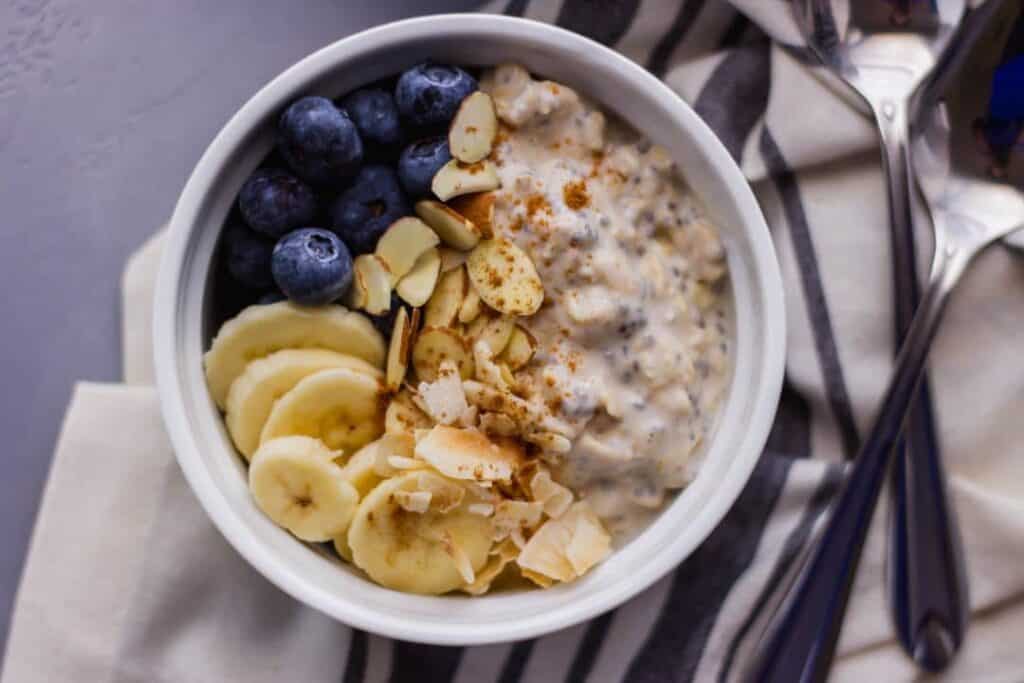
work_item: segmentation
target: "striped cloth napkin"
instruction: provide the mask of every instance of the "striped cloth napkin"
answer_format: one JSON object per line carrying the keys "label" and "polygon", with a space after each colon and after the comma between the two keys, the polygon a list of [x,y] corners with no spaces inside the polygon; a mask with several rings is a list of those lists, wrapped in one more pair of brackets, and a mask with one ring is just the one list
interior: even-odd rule
{"label": "striped cloth napkin", "polygon": [[[713,126],[750,179],[773,231],[785,281],[789,343],[787,379],[775,430],[750,482],[719,528],[685,563],[634,600],[592,621],[536,640],[472,648],[443,648],[393,641],[350,629],[294,601],[269,584],[230,549],[206,518],[178,471],[160,421],[149,353],[150,305],[160,241],[157,237],[130,261],[124,280],[125,385],[79,384],[69,406],[18,596],[2,681],[219,682],[456,681],[461,683],[531,681],[725,681],[736,672],[767,597],[795,556],[841,482],[842,461],[854,454],[891,369],[892,347],[887,218],[876,137],[869,122],[817,78],[783,0],[504,0],[489,9],[560,24],[613,46],[662,77]],[[1024,334],[1024,260],[998,246],[982,256],[957,292],[934,352],[931,375],[939,433],[964,534],[974,617],[964,652],[942,681],[1024,681],[1024,518],[1024,374],[1014,341]],[[864,555],[832,680],[906,682],[919,676],[893,641],[883,595],[883,529],[876,527]],[[930,248],[924,221],[918,237],[923,271]]]}

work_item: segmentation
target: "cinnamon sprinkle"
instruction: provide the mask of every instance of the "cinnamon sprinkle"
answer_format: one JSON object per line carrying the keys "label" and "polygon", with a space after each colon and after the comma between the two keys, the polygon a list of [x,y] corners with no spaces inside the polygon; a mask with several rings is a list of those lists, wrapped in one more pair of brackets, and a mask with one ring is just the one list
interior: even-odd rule
{"label": "cinnamon sprinkle", "polygon": [[580,180],[571,182],[565,184],[563,188],[563,198],[566,205],[571,209],[577,211],[589,205],[590,197],[585,181]]}

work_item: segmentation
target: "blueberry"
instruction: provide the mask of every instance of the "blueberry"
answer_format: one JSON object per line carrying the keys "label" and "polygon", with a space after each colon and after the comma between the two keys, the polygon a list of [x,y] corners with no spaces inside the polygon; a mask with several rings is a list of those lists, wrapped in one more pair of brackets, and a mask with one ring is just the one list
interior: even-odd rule
{"label": "blueberry", "polygon": [[337,185],[346,181],[358,171],[363,159],[363,145],[355,126],[346,113],[338,109],[330,100],[320,97],[304,97],[291,104],[279,119],[278,136],[279,149],[291,168],[304,179],[312,183],[323,186]]}
{"label": "blueberry", "polygon": [[274,285],[271,273],[271,257],[274,247],[274,242],[240,224],[232,223],[226,230],[224,236],[224,257],[227,270],[236,281],[248,288],[262,290]]}
{"label": "blueberry", "polygon": [[394,221],[410,213],[409,205],[399,183],[398,177],[391,167],[380,165],[367,165],[359,172],[351,186],[339,196],[332,209],[332,228],[346,243],[353,253],[360,254],[373,251],[379,238]]}
{"label": "blueberry", "polygon": [[310,187],[287,171],[276,168],[257,169],[244,184],[239,194],[239,209],[247,224],[255,230],[276,238],[313,221],[317,211],[316,197]]}
{"label": "blueberry", "polygon": [[404,137],[397,108],[392,94],[379,88],[368,88],[353,92],[343,99],[342,106],[355,125],[368,153],[372,150],[377,158],[392,158],[401,146]]}
{"label": "blueberry", "polygon": [[317,228],[303,228],[290,233],[282,238],[274,248],[272,259],[273,280],[290,300],[303,305],[320,305],[329,303],[341,297],[350,287],[353,275],[353,264],[349,250],[339,238],[329,231]]}
{"label": "blueberry", "polygon": [[400,181],[407,194],[415,199],[431,195],[431,186],[432,180],[437,171],[451,159],[451,155],[447,138],[443,136],[439,136],[417,141],[406,147],[402,152],[399,158],[397,167]]}
{"label": "blueberry", "polygon": [[478,88],[476,80],[464,70],[454,66],[425,62],[408,70],[401,75],[395,88],[395,97],[399,112],[410,124],[422,128],[436,127],[448,124],[453,118],[462,100]]}

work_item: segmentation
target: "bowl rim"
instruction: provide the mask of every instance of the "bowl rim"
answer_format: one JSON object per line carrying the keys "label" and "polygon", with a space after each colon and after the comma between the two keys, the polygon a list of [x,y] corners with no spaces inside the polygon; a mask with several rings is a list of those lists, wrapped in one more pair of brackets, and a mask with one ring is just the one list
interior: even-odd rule
{"label": "bowl rim", "polygon": [[489,627],[460,627],[438,631],[435,623],[422,623],[362,606],[356,597],[330,595],[280,564],[265,544],[254,539],[199,457],[200,447],[186,414],[182,383],[175,352],[181,277],[195,225],[193,217],[209,188],[216,185],[222,162],[231,156],[234,144],[243,138],[260,110],[291,82],[326,73],[362,52],[380,48],[382,42],[400,42],[437,33],[471,32],[516,39],[543,40],[554,48],[591,51],[611,61],[624,78],[637,80],[660,104],[671,110],[731,193],[751,248],[756,284],[761,287],[765,337],[758,342],[762,350],[758,389],[740,450],[729,464],[714,495],[701,510],[698,518],[688,522],[702,541],[708,537],[735,502],[762,454],[774,417],[782,385],[785,360],[785,319],[781,276],[769,230],[749,184],[722,143],[691,107],[655,76],[617,52],[583,36],[552,25],[522,18],[480,13],[458,13],[425,16],[393,22],[359,32],[328,45],[303,58],[258,90],[223,126],[195,166],[174,209],[164,247],[155,294],[153,328],[155,371],[162,415],[175,455],[191,489],[220,533],[245,560],[284,592],[345,624],[385,636],[438,645],[472,645],[530,638],[576,624],[620,605],[674,569],[699,543],[661,559],[655,568],[639,568],[629,584],[614,592],[607,588],[581,605],[578,600],[546,613]]}

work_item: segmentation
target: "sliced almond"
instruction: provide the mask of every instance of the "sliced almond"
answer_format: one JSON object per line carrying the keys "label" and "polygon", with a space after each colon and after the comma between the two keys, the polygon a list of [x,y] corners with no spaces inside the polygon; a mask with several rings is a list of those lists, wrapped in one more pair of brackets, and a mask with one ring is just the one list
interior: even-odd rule
{"label": "sliced almond", "polygon": [[458,332],[447,328],[425,327],[419,334],[413,347],[412,360],[417,376],[422,381],[431,382],[438,378],[441,363],[447,360],[454,363],[464,380],[472,376],[474,364],[470,348]]}
{"label": "sliced almond", "polygon": [[414,208],[417,215],[436,232],[442,242],[448,246],[458,250],[467,251],[473,248],[479,241],[481,237],[481,231],[474,223],[442,203],[437,201],[427,199],[417,202]]}
{"label": "sliced almond", "polygon": [[422,254],[408,273],[396,284],[396,291],[400,297],[412,306],[417,308],[425,304],[433,293],[440,274],[440,256],[437,248],[431,248]]}
{"label": "sliced almond", "polygon": [[489,95],[479,90],[463,99],[449,129],[449,146],[453,157],[465,163],[473,163],[485,159],[491,152],[498,128],[498,122],[493,101]]}
{"label": "sliced almond", "polygon": [[459,268],[443,274],[440,278],[431,297],[426,304],[424,311],[424,325],[428,327],[448,327],[454,323],[469,286],[465,269]]}
{"label": "sliced almond", "polygon": [[429,510],[432,494],[426,491],[413,491],[399,490],[394,493],[395,499],[399,506],[409,512],[421,514],[425,513]]}
{"label": "sliced almond", "polygon": [[466,324],[470,323],[477,319],[482,309],[480,296],[471,285],[467,294],[462,303],[458,312],[458,319],[461,323]]}
{"label": "sliced almond", "polygon": [[464,265],[468,257],[468,253],[447,247],[440,247],[441,266],[440,269],[441,273],[444,274],[449,272]]}
{"label": "sliced almond", "polygon": [[423,253],[439,244],[439,238],[431,228],[418,218],[408,216],[399,219],[392,223],[380,238],[374,252],[385,262],[390,271],[392,286],[410,271]]}
{"label": "sliced almond", "polygon": [[391,274],[385,261],[373,254],[364,254],[354,259],[354,267],[355,279],[365,291],[365,300],[362,308],[372,315],[381,315],[390,309],[392,281]]}
{"label": "sliced almond", "polygon": [[505,315],[497,315],[487,319],[480,329],[474,334],[467,332],[471,345],[482,341],[486,343],[489,348],[491,357],[495,357],[502,353],[507,346],[516,328],[515,318]]}
{"label": "sliced almond", "polygon": [[475,224],[484,238],[493,237],[494,229],[493,224],[495,197],[495,192],[485,192],[462,195],[451,199],[448,204],[453,210]]}
{"label": "sliced almond", "polygon": [[527,365],[532,358],[538,345],[534,336],[522,326],[516,325],[510,337],[507,345],[500,355],[499,360],[505,363],[513,370],[517,370]]}
{"label": "sliced almond", "polygon": [[524,458],[522,447],[512,440],[493,440],[475,429],[463,429],[437,424],[427,437],[416,444],[415,452],[417,457],[429,463],[442,474],[450,478],[474,481],[509,481]]}
{"label": "sliced almond", "polygon": [[405,308],[400,307],[396,316],[390,341],[386,367],[386,384],[389,390],[394,392],[399,389],[404,379],[408,365],[411,343],[411,331],[410,319]]}
{"label": "sliced almond", "polygon": [[[345,304],[351,309],[356,310],[364,310],[366,305],[368,296],[367,287],[364,275],[359,269],[353,267],[353,277],[351,286],[345,300]],[[357,257],[354,266],[358,261],[359,257]]]}
{"label": "sliced almond", "polygon": [[470,254],[467,263],[467,270],[470,280],[484,302],[495,310],[512,315],[529,316],[539,310],[544,298],[543,285],[532,261],[526,253],[512,242],[502,239],[482,240]]}
{"label": "sliced almond", "polygon": [[491,162],[485,160],[470,164],[464,164],[453,158],[443,166],[435,175],[432,181],[432,190],[437,197],[443,201],[462,195],[479,192],[494,190],[500,187],[501,183],[495,167]]}
{"label": "sliced almond", "polygon": [[391,399],[385,414],[385,434],[404,434],[411,435],[416,428],[430,428],[434,422],[412,402],[410,391],[403,389]]}

